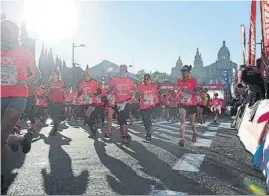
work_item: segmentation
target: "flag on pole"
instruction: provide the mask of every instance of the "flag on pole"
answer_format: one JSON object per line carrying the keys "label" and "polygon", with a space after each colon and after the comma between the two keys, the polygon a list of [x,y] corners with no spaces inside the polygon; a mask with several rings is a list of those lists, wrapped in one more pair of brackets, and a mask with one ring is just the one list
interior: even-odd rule
{"label": "flag on pole", "polygon": [[269,56],[269,24],[269,0],[262,0],[261,2],[260,0],[261,15],[261,19],[262,33],[263,51],[266,56]]}
{"label": "flag on pole", "polygon": [[242,47],[243,61],[244,66],[246,63],[246,35],[245,26],[243,25],[241,25],[241,35]]}
{"label": "flag on pole", "polygon": [[256,51],[256,3],[257,5],[256,0],[252,0],[251,7],[251,16],[250,21],[249,38],[249,63],[248,61],[249,66],[253,66],[255,65]]}

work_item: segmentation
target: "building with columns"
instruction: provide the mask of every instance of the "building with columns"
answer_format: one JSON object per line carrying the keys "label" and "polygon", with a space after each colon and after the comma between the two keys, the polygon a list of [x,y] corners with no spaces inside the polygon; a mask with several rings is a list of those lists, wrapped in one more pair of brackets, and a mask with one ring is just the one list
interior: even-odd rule
{"label": "building with columns", "polygon": [[[237,64],[231,61],[230,56],[230,52],[226,45],[225,41],[223,41],[223,44],[219,50],[217,54],[217,60],[213,63],[209,65],[205,66],[203,64],[202,56],[199,50],[199,48],[197,48],[194,58],[193,68],[191,74],[193,77],[197,79],[198,83],[203,84],[216,84],[221,83],[226,84],[230,84],[232,83],[234,70],[237,70]],[[176,66],[171,69],[171,77],[174,79],[178,79],[181,75],[181,71],[180,71],[183,65],[181,58],[179,57],[178,62],[177,60]]]}

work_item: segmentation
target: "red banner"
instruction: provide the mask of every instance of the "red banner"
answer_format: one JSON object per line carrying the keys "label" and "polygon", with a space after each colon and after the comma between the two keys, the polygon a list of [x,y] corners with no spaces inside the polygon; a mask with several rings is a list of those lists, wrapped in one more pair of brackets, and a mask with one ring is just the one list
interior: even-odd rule
{"label": "red banner", "polygon": [[256,45],[256,0],[252,0],[251,7],[251,17],[250,21],[249,38],[249,66],[254,66],[255,64]]}
{"label": "red banner", "polygon": [[241,34],[242,46],[243,60],[243,64],[246,65],[246,35],[245,26],[243,25],[241,25]]}
{"label": "red banner", "polygon": [[261,12],[262,28],[262,34],[263,46],[264,54],[267,56],[269,56],[269,24],[269,0],[262,0],[260,4],[261,8]]}

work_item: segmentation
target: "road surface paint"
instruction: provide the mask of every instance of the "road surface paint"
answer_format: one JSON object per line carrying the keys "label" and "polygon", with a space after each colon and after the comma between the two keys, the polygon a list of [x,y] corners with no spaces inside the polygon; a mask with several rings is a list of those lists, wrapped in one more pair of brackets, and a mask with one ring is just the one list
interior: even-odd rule
{"label": "road surface paint", "polygon": [[212,143],[212,140],[210,139],[206,139],[200,138],[192,145],[195,147],[210,147]]}
{"label": "road surface paint", "polygon": [[202,154],[197,154],[185,153],[182,157],[174,166],[172,169],[175,170],[179,170],[195,172],[199,172],[200,167],[203,162],[204,159],[206,155]]}
{"label": "road surface paint", "polygon": [[187,195],[187,194],[183,192],[179,192],[167,190],[154,190],[150,192],[149,195]]}
{"label": "road surface paint", "polygon": [[216,136],[217,132],[213,132],[207,131],[202,135],[208,137],[212,137]]}
{"label": "road surface paint", "polygon": [[213,131],[217,131],[218,129],[218,127],[208,127],[208,130]]}
{"label": "road surface paint", "polygon": [[220,123],[219,128],[232,129],[231,127],[231,123]]}

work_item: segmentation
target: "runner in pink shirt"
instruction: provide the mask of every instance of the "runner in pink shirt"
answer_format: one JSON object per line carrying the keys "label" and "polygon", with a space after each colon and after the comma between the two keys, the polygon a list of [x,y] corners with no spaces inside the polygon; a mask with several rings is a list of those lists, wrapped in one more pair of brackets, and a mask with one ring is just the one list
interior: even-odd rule
{"label": "runner in pink shirt", "polygon": [[158,96],[158,94],[157,85],[153,84],[152,83],[151,78],[149,74],[145,74],[144,77],[144,83],[139,85],[137,89],[137,94],[140,100],[140,108],[142,116],[142,118],[146,132],[146,140],[149,141],[151,140],[152,128],[152,111],[156,104],[156,100]]}
{"label": "runner in pink shirt", "polygon": [[95,138],[97,133],[97,127],[95,126],[94,119],[96,118],[97,114],[96,106],[97,108],[98,106],[97,96],[100,94],[101,94],[101,88],[97,81],[93,79],[89,71],[87,69],[85,72],[85,80],[81,82],[79,86],[79,90],[78,94],[83,97],[83,101],[84,117],[85,123],[90,127],[92,134],[89,135],[89,138]]}
{"label": "runner in pink shirt", "polygon": [[71,107],[72,99],[72,95],[70,90],[68,90],[64,95],[65,112],[65,119],[66,119],[70,120],[72,116],[72,105]]}
{"label": "runner in pink shirt", "polygon": [[127,123],[127,119],[129,116],[130,104],[135,92],[136,86],[133,80],[127,76],[128,71],[127,70],[127,66],[125,65],[121,65],[120,67],[119,76],[112,79],[109,85],[109,93],[113,92],[115,96],[115,109],[118,115],[118,121],[120,125],[120,134],[122,139],[122,143],[129,144],[131,140],[131,136],[126,132],[128,132]]}
{"label": "runner in pink shirt", "polygon": [[205,107],[206,103],[205,97],[206,99],[206,95],[207,94],[203,93],[203,90],[201,86],[198,86],[195,91],[196,91],[196,95],[197,107],[197,117],[198,121],[202,124],[205,123],[203,112],[203,111]]}
{"label": "runner in pink shirt", "polygon": [[192,68],[192,66],[184,65],[181,70],[182,74],[182,78],[178,80],[177,85],[178,83],[178,94],[180,95],[179,99],[180,103],[180,106],[179,111],[181,123],[180,130],[180,137],[179,146],[184,147],[186,142],[185,137],[185,132],[186,116],[187,112],[190,116],[190,120],[193,132],[193,134],[192,141],[195,142],[197,137],[197,132],[195,119],[197,110],[196,105],[197,107],[195,88],[197,87],[197,83],[195,79],[190,77],[190,73]]}
{"label": "runner in pink shirt", "polygon": [[215,114],[214,117],[214,122],[216,123],[217,120],[219,115],[221,114],[221,102],[222,102],[218,97],[218,93],[216,93],[215,92],[214,97],[210,103],[211,107],[211,111]]}

